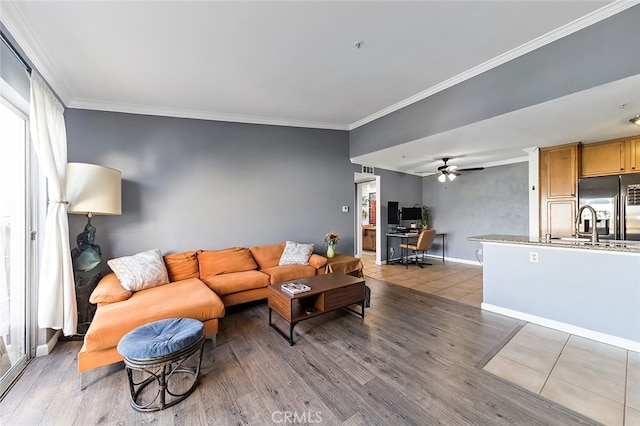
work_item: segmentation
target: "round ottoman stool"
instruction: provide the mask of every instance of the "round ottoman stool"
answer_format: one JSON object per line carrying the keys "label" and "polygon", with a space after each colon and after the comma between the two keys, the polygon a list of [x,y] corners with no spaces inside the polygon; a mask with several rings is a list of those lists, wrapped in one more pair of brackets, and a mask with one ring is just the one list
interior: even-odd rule
{"label": "round ottoman stool", "polygon": [[199,320],[183,318],[176,318],[156,321],[139,327],[126,334],[117,345],[118,352],[123,356],[128,377],[131,396],[131,406],[138,411],[158,411],[172,406],[188,397],[196,387],[199,374],[205,337],[204,326]]}

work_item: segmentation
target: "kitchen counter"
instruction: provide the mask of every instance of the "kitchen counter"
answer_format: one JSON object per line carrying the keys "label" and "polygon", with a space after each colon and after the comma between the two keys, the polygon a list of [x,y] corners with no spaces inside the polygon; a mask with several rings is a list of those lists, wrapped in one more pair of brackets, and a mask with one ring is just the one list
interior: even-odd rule
{"label": "kitchen counter", "polygon": [[510,244],[567,248],[583,249],[588,250],[597,250],[619,252],[636,253],[640,253],[640,241],[618,240],[609,240],[593,243],[587,238],[553,238],[549,241],[542,239],[534,239],[527,236],[491,234],[487,235],[469,237],[469,241],[476,241],[484,243],[493,243]]}
{"label": "kitchen counter", "polygon": [[563,239],[542,241],[524,236],[502,235],[482,235],[468,239],[482,243],[483,275],[483,309],[635,351],[640,351],[640,241],[612,241],[593,244],[581,239]]}

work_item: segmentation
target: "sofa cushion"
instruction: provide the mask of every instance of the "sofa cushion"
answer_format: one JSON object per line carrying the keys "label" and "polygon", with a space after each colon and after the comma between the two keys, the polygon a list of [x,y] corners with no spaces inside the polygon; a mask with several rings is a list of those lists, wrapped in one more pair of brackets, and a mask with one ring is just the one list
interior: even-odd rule
{"label": "sofa cushion", "polygon": [[277,284],[288,281],[316,275],[316,269],[310,266],[300,265],[286,265],[282,266],[277,266],[260,270],[262,273],[269,275],[269,284]]}
{"label": "sofa cushion", "polygon": [[115,347],[121,338],[127,333],[137,327],[161,319],[181,317],[197,319],[203,321],[224,317],[224,305],[220,298],[213,292],[200,280],[192,278],[136,292],[127,300],[102,306],[98,309],[85,337],[85,345],[88,352]]}
{"label": "sofa cushion", "polygon": [[204,325],[200,321],[189,318],[173,318],[155,321],[137,328],[126,334],[119,342],[117,346],[118,351],[124,358],[149,361],[154,358],[164,357],[175,354],[204,338],[205,334]]}
{"label": "sofa cushion", "polygon": [[198,252],[192,251],[186,251],[188,252],[177,253],[169,255],[165,255],[163,258],[167,269],[169,280],[171,282],[183,280],[191,278],[199,278],[199,265],[197,256]]}
{"label": "sofa cushion", "polygon": [[249,271],[257,269],[257,265],[252,256],[251,252],[245,248],[236,247],[220,250],[206,250],[198,253],[199,268],[200,272],[200,277],[205,277],[213,275],[225,274],[235,272]]}
{"label": "sofa cushion", "polygon": [[309,259],[309,265],[314,268],[317,269],[321,269],[321,267],[324,272],[324,269],[327,264],[328,260],[326,257],[316,254],[312,254]]}
{"label": "sofa cushion", "polygon": [[133,292],[125,289],[121,286],[120,282],[114,273],[109,273],[102,278],[90,296],[89,301],[94,304],[105,304],[118,302],[129,299],[132,296]]}
{"label": "sofa cushion", "polygon": [[314,244],[306,244],[289,241],[287,241],[283,252],[279,260],[279,266],[299,264],[300,265],[309,265],[309,259],[313,252]]}
{"label": "sofa cushion", "polygon": [[250,248],[251,253],[256,262],[261,270],[267,268],[278,266],[280,259],[285,248],[285,242],[281,243],[269,245],[255,246]]}
{"label": "sofa cushion", "polygon": [[127,290],[134,291],[138,291],[154,287],[168,283],[169,281],[166,267],[160,250],[156,249],[139,253],[132,256],[128,256],[107,260],[108,265],[112,270],[120,281],[121,286]]}
{"label": "sofa cushion", "polygon": [[252,270],[254,271],[246,271],[222,274],[218,275],[211,275],[205,276],[201,279],[207,286],[217,294],[221,296],[233,293],[269,286],[269,276],[259,271]]}

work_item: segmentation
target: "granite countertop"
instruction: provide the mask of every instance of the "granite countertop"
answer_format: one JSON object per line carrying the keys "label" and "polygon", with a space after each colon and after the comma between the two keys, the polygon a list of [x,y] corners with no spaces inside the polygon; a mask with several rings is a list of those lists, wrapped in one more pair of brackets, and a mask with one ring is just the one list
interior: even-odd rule
{"label": "granite countertop", "polygon": [[640,253],[640,241],[610,240],[593,243],[588,239],[582,238],[553,238],[549,241],[542,239],[529,238],[530,236],[489,234],[489,235],[474,236],[467,238],[472,241],[491,243],[516,244],[565,248],[594,250],[635,253]]}

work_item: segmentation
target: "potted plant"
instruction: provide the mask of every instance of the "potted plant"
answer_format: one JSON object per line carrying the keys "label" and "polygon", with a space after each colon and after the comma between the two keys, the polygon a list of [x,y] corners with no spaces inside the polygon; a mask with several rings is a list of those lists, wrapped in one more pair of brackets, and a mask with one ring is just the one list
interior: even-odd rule
{"label": "potted plant", "polygon": [[430,227],[431,223],[431,216],[430,211],[428,206],[423,206],[422,209],[422,219],[421,221],[423,228],[427,229]]}

